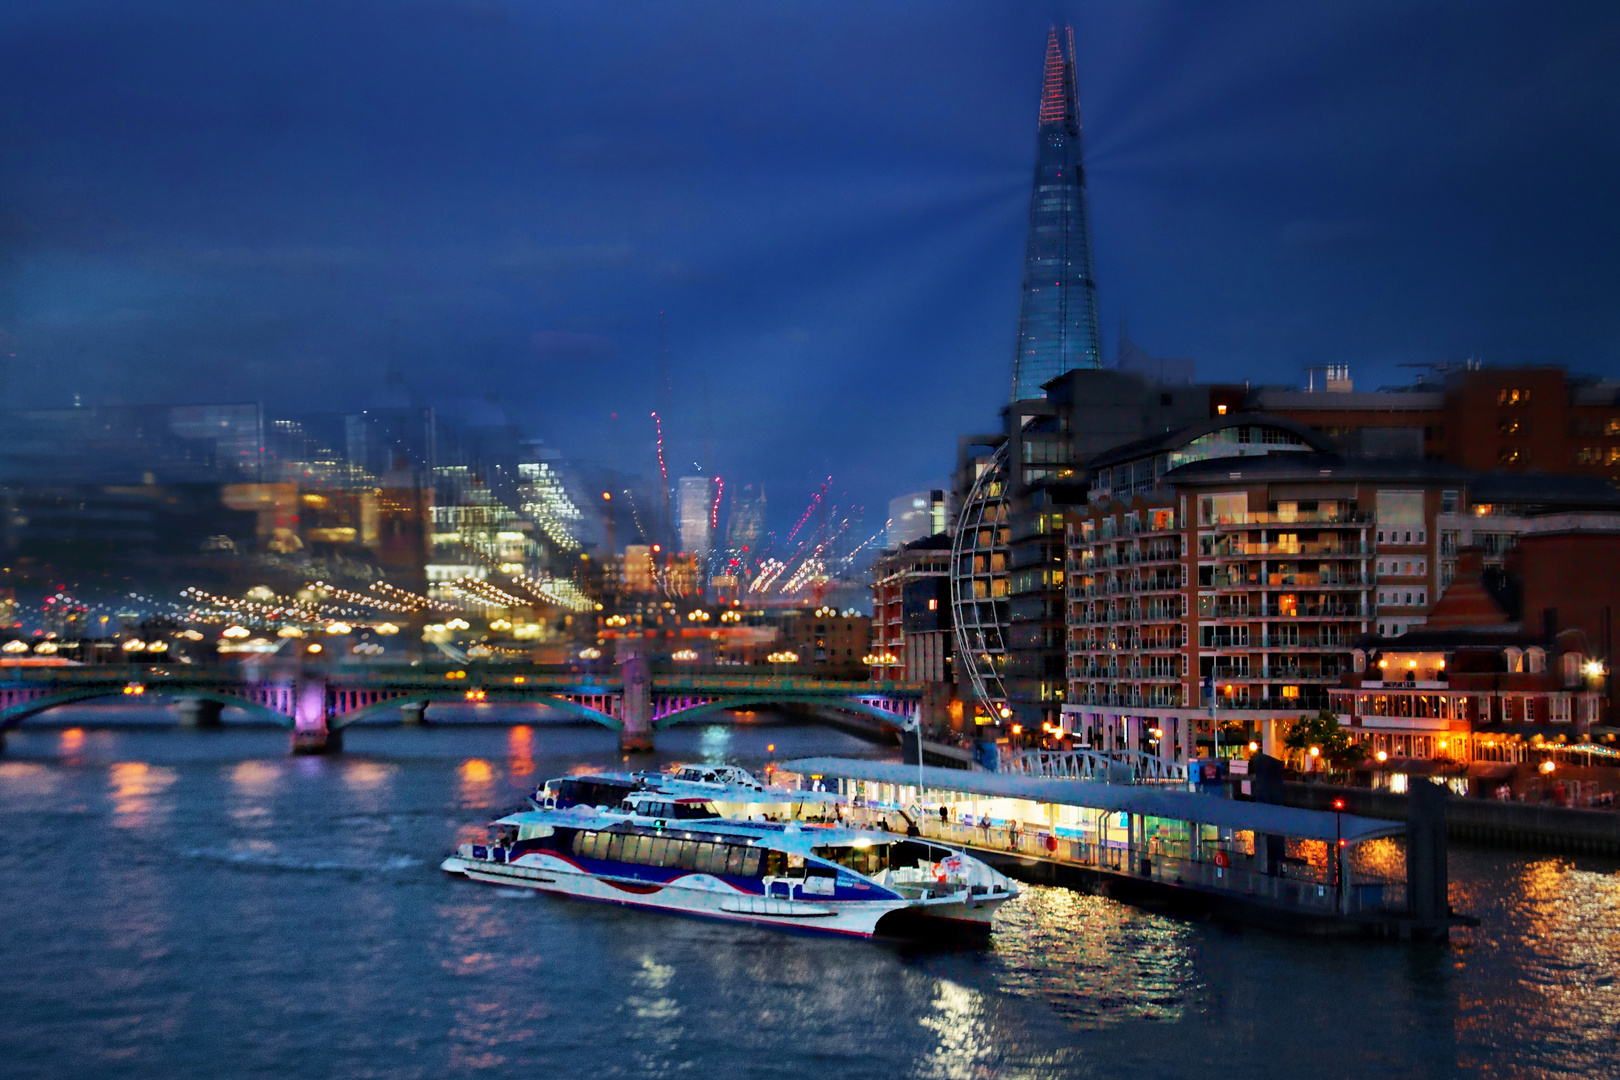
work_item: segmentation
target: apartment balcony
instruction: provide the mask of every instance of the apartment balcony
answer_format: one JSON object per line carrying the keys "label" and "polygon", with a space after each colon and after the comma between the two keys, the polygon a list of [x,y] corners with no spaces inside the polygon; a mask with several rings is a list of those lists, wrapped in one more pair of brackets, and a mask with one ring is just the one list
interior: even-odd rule
{"label": "apartment balcony", "polygon": [[1286,517],[1274,512],[1254,512],[1243,514],[1235,514],[1214,523],[1200,525],[1200,529],[1211,529],[1217,532],[1226,532],[1268,525],[1280,525],[1308,527],[1318,530],[1322,528],[1355,527],[1365,528],[1373,522],[1375,515],[1365,512],[1333,515],[1327,514],[1297,513]]}
{"label": "apartment balcony", "polygon": [[1216,544],[1210,556],[1217,560],[1267,557],[1362,560],[1371,556],[1370,548],[1348,545],[1309,543],[1289,544],[1252,542],[1242,543]]}

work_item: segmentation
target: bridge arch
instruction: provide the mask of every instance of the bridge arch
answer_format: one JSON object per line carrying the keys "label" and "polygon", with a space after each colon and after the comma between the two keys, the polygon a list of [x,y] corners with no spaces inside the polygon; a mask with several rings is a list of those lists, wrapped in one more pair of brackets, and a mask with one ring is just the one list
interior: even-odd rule
{"label": "bridge arch", "polygon": [[[76,688],[34,698],[0,710],[0,731],[14,729],[30,718],[61,707],[104,699],[130,701],[122,687],[115,692],[109,686]],[[157,694],[140,700],[158,703],[154,699],[161,698],[170,704],[181,698],[214,702],[226,707],[240,708],[254,718],[289,728],[293,726],[293,718],[242,697],[226,693],[189,690],[175,694]]]}
{"label": "bridge arch", "polygon": [[818,705],[857,713],[903,727],[910,718],[906,715],[880,707],[858,697],[838,697],[795,695],[791,693],[761,693],[719,697],[659,716],[653,722],[654,730],[661,730],[678,724],[696,721],[717,712],[756,706],[803,704]]}
{"label": "bridge arch", "polygon": [[[408,704],[466,704],[465,692],[438,689],[407,692],[340,714],[328,716],[328,730],[340,730],[353,724],[388,715]],[[522,693],[485,688],[483,703],[499,702],[543,704],[579,719],[585,719],[614,730],[620,730],[623,726],[620,720],[608,714],[570,700],[564,695],[553,692],[534,692]]]}

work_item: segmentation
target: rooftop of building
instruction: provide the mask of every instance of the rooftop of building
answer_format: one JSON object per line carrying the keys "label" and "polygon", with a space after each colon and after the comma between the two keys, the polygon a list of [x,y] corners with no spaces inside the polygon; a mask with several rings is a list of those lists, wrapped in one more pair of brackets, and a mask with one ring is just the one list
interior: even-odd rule
{"label": "rooftop of building", "polygon": [[1166,474],[1165,481],[1183,483],[1224,482],[1236,479],[1254,482],[1316,480],[1341,482],[1422,482],[1468,484],[1473,474],[1463,467],[1440,461],[1421,459],[1351,458],[1329,452],[1269,455],[1237,458],[1214,458],[1182,465]]}
{"label": "rooftop of building", "polygon": [[1181,449],[1202,436],[1225,429],[1249,426],[1285,431],[1295,435],[1307,445],[1324,452],[1331,450],[1331,443],[1320,433],[1309,427],[1277,416],[1257,413],[1235,413],[1216,417],[1121,445],[1095,458],[1090,464],[1093,469],[1151,456],[1161,452]]}

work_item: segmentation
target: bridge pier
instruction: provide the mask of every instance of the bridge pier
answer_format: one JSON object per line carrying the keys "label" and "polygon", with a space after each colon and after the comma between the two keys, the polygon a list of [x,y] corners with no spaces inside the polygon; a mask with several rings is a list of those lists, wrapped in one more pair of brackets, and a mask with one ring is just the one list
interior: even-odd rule
{"label": "bridge pier", "polygon": [[329,726],[327,682],[325,678],[302,678],[294,688],[294,726],[291,741],[291,752],[295,755],[310,755],[342,752],[342,731]]}
{"label": "bridge pier", "polygon": [[651,682],[646,661],[640,650],[640,643],[632,639],[620,638],[617,645],[617,655],[623,681],[620,750],[626,753],[646,753],[654,750],[651,690]]}
{"label": "bridge pier", "polygon": [[222,720],[223,704],[213,700],[194,698],[183,698],[176,701],[174,706],[179,715],[179,723],[181,727],[204,729],[217,729],[223,726]]}
{"label": "bridge pier", "polygon": [[400,706],[402,724],[406,726],[420,726],[426,724],[425,712],[428,704],[424,702],[408,702]]}

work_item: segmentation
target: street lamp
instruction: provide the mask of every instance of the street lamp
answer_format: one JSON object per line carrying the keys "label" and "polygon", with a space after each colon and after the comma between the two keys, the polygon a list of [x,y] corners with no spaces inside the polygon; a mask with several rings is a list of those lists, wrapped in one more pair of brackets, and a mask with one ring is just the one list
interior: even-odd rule
{"label": "street lamp", "polygon": [[1333,855],[1333,877],[1336,909],[1342,914],[1343,896],[1341,873],[1345,843],[1342,837],[1342,813],[1345,807],[1345,799],[1335,798],[1332,804],[1335,814],[1336,840]]}

